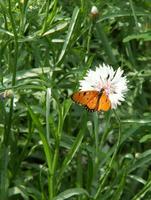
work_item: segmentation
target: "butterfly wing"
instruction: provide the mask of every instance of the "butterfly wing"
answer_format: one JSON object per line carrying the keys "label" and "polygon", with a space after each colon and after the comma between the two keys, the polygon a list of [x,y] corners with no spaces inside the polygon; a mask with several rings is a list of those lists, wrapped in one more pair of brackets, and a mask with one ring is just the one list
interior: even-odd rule
{"label": "butterfly wing", "polygon": [[78,91],[80,92],[75,92],[71,97],[73,101],[84,106],[90,111],[108,111],[111,107],[111,103],[105,91],[100,91],[102,92],[96,91]]}
{"label": "butterfly wing", "polygon": [[109,96],[107,96],[105,91],[104,90],[99,100],[98,107],[97,111],[102,111],[100,110],[104,111],[108,111],[111,107],[111,103],[108,97]]}
{"label": "butterfly wing", "polygon": [[100,96],[99,98],[99,92],[97,95],[92,98],[88,103],[87,101],[87,105],[85,107],[90,111],[97,111],[98,110],[98,106],[99,104],[98,105],[99,101]]}
{"label": "butterfly wing", "polygon": [[89,110],[92,111],[96,111],[98,106],[99,94],[99,92],[97,91],[78,91],[80,92],[76,92],[71,96],[72,100],[79,104],[80,104],[84,106]]}

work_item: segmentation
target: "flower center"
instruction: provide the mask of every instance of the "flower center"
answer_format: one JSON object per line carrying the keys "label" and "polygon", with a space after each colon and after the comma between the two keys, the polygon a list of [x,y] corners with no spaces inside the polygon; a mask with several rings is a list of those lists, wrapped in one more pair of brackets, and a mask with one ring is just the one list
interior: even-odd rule
{"label": "flower center", "polygon": [[102,84],[100,80],[97,85],[98,90],[100,91],[102,88]]}
{"label": "flower center", "polygon": [[111,91],[111,84],[108,80],[106,84],[104,87],[103,87],[107,95],[108,97]]}

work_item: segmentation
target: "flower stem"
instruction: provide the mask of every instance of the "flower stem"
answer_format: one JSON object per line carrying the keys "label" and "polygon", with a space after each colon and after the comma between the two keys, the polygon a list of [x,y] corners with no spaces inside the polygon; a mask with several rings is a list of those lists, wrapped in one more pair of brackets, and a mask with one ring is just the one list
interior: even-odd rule
{"label": "flower stem", "polygon": [[120,143],[121,137],[121,126],[120,119],[115,111],[114,112],[115,116],[117,120],[119,127],[118,137],[116,145],[115,150],[109,163],[107,167],[106,168],[105,174],[104,174],[103,178],[100,179],[100,184],[98,189],[94,197],[95,200],[98,199],[99,196],[102,190],[103,186],[104,185],[107,178],[111,170],[112,165],[116,155],[117,154]]}

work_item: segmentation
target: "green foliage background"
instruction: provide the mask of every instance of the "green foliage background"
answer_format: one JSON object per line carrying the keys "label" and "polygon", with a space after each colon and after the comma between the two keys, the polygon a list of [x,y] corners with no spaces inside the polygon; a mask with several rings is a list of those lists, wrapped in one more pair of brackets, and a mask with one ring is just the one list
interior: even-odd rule
{"label": "green foliage background", "polygon": [[[146,0],[131,0],[123,1],[115,0],[109,1],[71,0],[67,1],[51,0],[8,0],[4,1],[0,0],[0,110],[0,198],[4,200],[34,199],[51,200],[75,199],[82,200],[116,200],[120,199],[125,200],[151,199],[151,178],[150,174],[151,164],[151,86],[150,82],[151,70],[151,17],[150,13],[151,3]],[[124,103],[116,109],[116,113],[112,110],[106,113],[90,113],[79,106],[72,103],[70,96],[78,87],[78,81],[82,79],[88,69],[93,69],[101,63],[110,64],[115,70],[120,66],[124,71],[129,81],[128,86],[129,90]],[[92,5],[98,6],[99,15],[95,17],[90,14]]]}

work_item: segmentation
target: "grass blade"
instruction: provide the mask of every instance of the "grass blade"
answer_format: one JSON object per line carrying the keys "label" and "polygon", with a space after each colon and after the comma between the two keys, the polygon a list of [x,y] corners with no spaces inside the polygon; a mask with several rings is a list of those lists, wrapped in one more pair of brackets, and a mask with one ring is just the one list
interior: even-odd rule
{"label": "grass blade", "polygon": [[57,196],[54,198],[52,199],[55,200],[62,200],[67,199],[73,196],[78,195],[79,196],[80,195],[84,195],[89,196],[88,192],[82,188],[74,188],[66,190],[65,191],[61,193]]}
{"label": "grass blade", "polygon": [[59,59],[58,57],[57,65],[61,62],[64,57],[66,53],[68,48],[66,47],[68,47],[71,40],[72,36],[76,23],[77,20],[79,15],[79,11],[80,11],[78,7],[76,7],[73,12],[73,13],[69,27],[67,35],[65,39],[65,41],[63,45],[63,47],[60,54]]}

